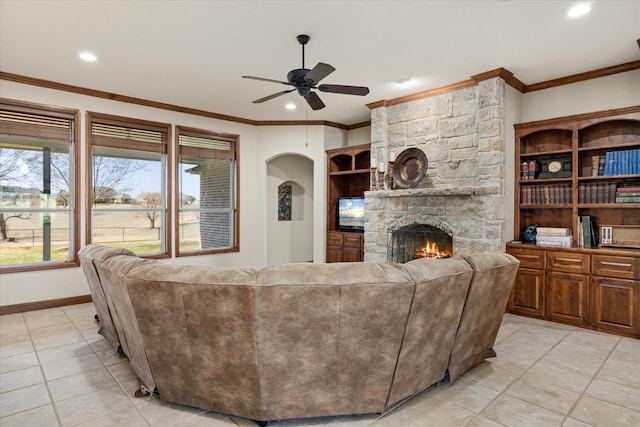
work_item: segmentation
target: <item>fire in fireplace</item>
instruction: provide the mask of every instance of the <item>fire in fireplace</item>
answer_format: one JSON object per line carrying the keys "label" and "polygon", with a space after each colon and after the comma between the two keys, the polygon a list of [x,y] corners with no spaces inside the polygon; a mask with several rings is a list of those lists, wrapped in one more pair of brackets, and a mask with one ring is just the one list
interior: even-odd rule
{"label": "fire in fireplace", "polygon": [[451,234],[441,228],[425,224],[411,224],[400,228],[388,231],[387,254],[388,261],[402,263],[421,258],[445,258],[453,255],[452,245],[453,241]]}

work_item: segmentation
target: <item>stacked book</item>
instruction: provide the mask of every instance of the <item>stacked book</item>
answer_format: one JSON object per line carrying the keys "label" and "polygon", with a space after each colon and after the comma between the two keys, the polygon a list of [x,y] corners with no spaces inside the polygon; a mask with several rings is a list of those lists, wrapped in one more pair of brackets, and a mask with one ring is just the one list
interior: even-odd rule
{"label": "stacked book", "polygon": [[615,196],[615,203],[640,203],[640,184],[636,185],[621,186],[617,188]]}
{"label": "stacked book", "polygon": [[572,247],[572,228],[550,227],[537,227],[536,232],[536,245],[562,247]]}
{"label": "stacked book", "polygon": [[598,246],[598,231],[597,226],[595,221],[592,217],[588,216],[578,216],[578,246],[581,248],[594,248]]}

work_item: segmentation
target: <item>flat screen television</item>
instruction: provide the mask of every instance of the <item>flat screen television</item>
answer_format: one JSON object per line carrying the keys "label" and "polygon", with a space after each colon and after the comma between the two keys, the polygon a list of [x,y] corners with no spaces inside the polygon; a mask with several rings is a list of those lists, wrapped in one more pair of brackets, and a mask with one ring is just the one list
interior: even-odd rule
{"label": "flat screen television", "polygon": [[365,200],[364,197],[342,197],[338,199],[338,217],[337,224],[340,231],[364,232],[364,224],[365,220],[364,213],[364,204]]}

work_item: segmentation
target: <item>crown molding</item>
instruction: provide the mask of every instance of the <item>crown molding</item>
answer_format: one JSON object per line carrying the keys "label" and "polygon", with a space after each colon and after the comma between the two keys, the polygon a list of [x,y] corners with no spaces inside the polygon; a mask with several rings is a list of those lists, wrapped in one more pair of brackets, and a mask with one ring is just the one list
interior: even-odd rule
{"label": "crown molding", "polygon": [[[401,97],[388,100],[381,100],[366,105],[371,109],[399,104],[417,100],[473,86],[482,81],[498,77],[502,78],[506,83],[522,93],[526,93],[574,83],[639,69],[640,69],[640,60],[603,68],[573,75],[533,84],[527,85],[515,77],[513,73],[504,68],[499,68],[471,76],[469,80],[464,81],[441,87]],[[640,38],[638,42],[640,46]]]}
{"label": "crown molding", "polygon": [[640,60],[630,62],[591,71],[546,81],[529,85],[527,84],[523,93],[531,92],[579,82],[602,77],[630,71],[640,69]]}
{"label": "crown molding", "polygon": [[[348,130],[369,126],[370,121],[349,125],[327,121],[258,121],[197,109],[122,95],[31,77],[0,71],[0,79],[20,83],[117,101],[222,120],[246,124],[254,126],[298,126],[319,125]],[[370,109],[395,105],[413,101],[462,89],[476,85],[482,81],[498,77],[503,79],[506,83],[522,93],[526,93],[574,83],[639,69],[640,69],[640,60],[626,63],[559,78],[528,85],[516,78],[513,73],[504,68],[499,68],[474,75],[467,80],[401,97],[373,102],[365,105]],[[640,39],[637,40],[640,48]]]}
{"label": "crown molding", "polygon": [[116,101],[166,110],[227,121],[245,124],[255,126],[273,126],[284,125],[288,126],[317,125],[339,128],[345,130],[350,130],[369,125],[370,121],[351,125],[347,125],[329,121],[258,121],[197,109],[149,100],[92,89],[26,76],[0,71],[0,79],[8,81],[84,95]]}

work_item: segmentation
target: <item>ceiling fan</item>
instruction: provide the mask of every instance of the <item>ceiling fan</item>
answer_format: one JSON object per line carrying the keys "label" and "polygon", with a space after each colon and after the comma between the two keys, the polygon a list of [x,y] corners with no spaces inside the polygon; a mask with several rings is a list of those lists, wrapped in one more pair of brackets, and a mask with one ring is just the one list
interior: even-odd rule
{"label": "ceiling fan", "polygon": [[307,35],[298,35],[297,39],[302,47],[302,68],[292,70],[287,75],[287,82],[283,81],[259,77],[249,76],[241,76],[244,78],[277,83],[293,86],[293,89],[285,90],[253,101],[253,103],[261,103],[291,92],[297,90],[300,95],[304,97],[310,107],[314,110],[323,109],[325,105],[317,94],[310,89],[317,89],[322,92],[356,95],[363,96],[369,94],[368,87],[324,84],[317,86],[319,82],[333,72],[335,68],[328,64],[320,62],[314,68],[310,69],[305,68],[305,63],[304,48],[311,38]]}

